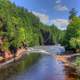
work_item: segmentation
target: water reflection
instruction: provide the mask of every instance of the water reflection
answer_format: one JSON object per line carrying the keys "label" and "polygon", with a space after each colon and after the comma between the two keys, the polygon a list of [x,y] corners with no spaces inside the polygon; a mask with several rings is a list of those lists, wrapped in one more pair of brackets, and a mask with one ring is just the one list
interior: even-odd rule
{"label": "water reflection", "polygon": [[18,75],[16,75],[16,76],[9,79],[7,80],[76,80],[75,77],[71,76],[69,75],[71,74],[65,73],[65,68],[64,68],[62,63],[57,61],[56,60],[55,58],[48,56],[46,56],[42,58],[38,63],[39,64],[34,64],[36,65],[32,66],[33,67],[28,70],[29,71],[26,70],[22,73]]}
{"label": "water reflection", "polygon": [[[72,71],[74,70],[70,71],[71,69],[66,68],[68,69],[64,68],[64,67],[62,63],[57,61],[56,59],[50,56],[43,56],[39,61],[38,63],[34,65],[30,68],[29,69],[29,70],[23,68],[27,68],[25,67],[24,66],[25,62],[24,65],[21,61],[21,65],[20,63],[17,67],[11,69],[12,71],[13,72],[9,74],[11,75],[11,74],[13,75],[9,78],[7,75],[6,79],[2,79],[5,80],[80,80],[80,79],[77,79],[76,75],[71,74],[74,73]],[[15,73],[19,72],[19,73],[14,75],[13,73],[15,72]],[[0,80],[2,80],[1,77],[0,75]],[[3,75],[2,75],[3,77],[5,76]]]}

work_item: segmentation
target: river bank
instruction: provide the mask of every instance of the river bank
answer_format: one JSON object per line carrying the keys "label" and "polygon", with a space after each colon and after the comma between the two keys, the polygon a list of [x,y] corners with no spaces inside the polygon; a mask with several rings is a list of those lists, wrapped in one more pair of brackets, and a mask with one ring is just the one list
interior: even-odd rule
{"label": "river bank", "polygon": [[68,79],[66,80],[77,80],[78,77],[78,80],[80,79],[79,68],[77,69],[75,66],[74,62],[76,58],[75,59],[75,55],[77,57],[79,55],[80,57],[80,54],[72,54],[74,55],[70,54],[72,55],[67,54],[69,55],[56,55],[56,60],[57,60],[63,63],[65,70],[65,71],[68,76],[67,75]]}
{"label": "river bank", "polygon": [[56,55],[56,58],[57,60],[62,62],[63,64],[64,62],[64,66],[69,66],[74,62],[77,57],[80,57],[80,53],[76,53],[72,54],[68,54]]}
{"label": "river bank", "polygon": [[5,60],[1,60],[0,63],[0,69],[8,67],[9,65],[15,61],[16,62],[23,58],[26,54],[27,56],[27,50],[23,48],[19,50],[18,50],[15,57],[11,56],[13,57],[8,59],[7,57]]}

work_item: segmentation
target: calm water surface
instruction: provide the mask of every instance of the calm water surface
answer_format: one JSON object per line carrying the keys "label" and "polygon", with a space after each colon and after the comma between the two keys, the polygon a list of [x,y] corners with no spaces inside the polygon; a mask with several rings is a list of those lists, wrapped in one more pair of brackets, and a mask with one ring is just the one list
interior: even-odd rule
{"label": "calm water surface", "polygon": [[42,57],[38,63],[33,66],[28,70],[26,70],[23,72],[19,74],[8,79],[9,80],[78,80],[72,76],[69,76],[69,75],[65,73],[65,70],[62,63],[57,61],[55,58],[49,56],[45,56],[43,57]]}

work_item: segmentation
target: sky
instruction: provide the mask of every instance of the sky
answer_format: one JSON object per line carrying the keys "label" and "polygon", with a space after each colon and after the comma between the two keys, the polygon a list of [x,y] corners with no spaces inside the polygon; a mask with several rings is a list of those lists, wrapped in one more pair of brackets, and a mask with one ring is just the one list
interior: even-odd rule
{"label": "sky", "polygon": [[[35,15],[39,17],[41,22],[45,24],[52,25],[50,24],[55,24],[58,28],[63,30],[66,29],[66,28],[69,23],[68,19],[69,13],[69,11],[73,8],[74,8],[78,11],[80,10],[80,0],[11,0],[12,4],[14,2],[17,6],[21,6],[27,9],[33,13]],[[79,16],[80,12],[78,12],[78,13]]]}

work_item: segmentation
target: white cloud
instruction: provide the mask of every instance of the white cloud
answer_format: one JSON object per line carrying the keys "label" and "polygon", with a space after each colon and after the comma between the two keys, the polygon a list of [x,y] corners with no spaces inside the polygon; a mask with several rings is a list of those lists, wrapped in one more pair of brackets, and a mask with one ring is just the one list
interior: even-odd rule
{"label": "white cloud", "polygon": [[48,24],[49,22],[49,16],[45,14],[33,11],[32,13],[41,19],[39,20],[45,24]]}
{"label": "white cloud", "polygon": [[61,3],[61,0],[56,0],[56,4],[57,4]]}
{"label": "white cloud", "polygon": [[54,7],[55,10],[60,11],[69,11],[68,7],[65,5],[63,5],[61,0],[56,0],[56,5]]}
{"label": "white cloud", "polygon": [[63,30],[66,29],[66,28],[69,23],[70,22],[66,19],[52,19],[50,20],[48,15],[46,15],[46,14],[33,11],[33,14],[39,17],[41,22],[45,24],[51,25],[52,24],[56,25],[59,29]]}
{"label": "white cloud", "polygon": [[69,11],[68,7],[64,5],[60,4],[57,4],[54,8],[58,11]]}
{"label": "white cloud", "polygon": [[67,28],[67,26],[69,23],[70,22],[66,19],[55,19],[50,22],[52,23],[58,27],[58,28],[63,30]]}

